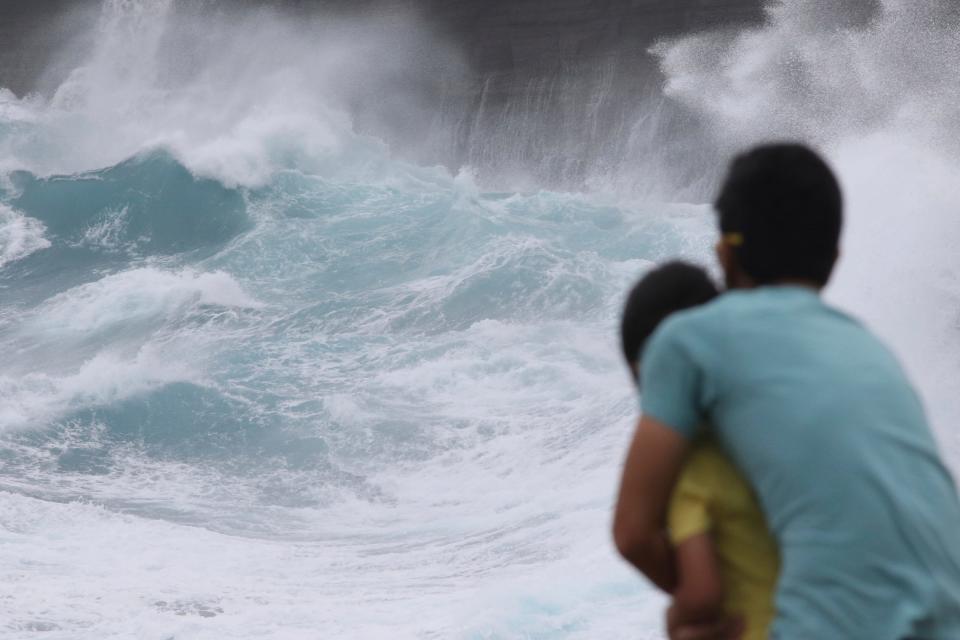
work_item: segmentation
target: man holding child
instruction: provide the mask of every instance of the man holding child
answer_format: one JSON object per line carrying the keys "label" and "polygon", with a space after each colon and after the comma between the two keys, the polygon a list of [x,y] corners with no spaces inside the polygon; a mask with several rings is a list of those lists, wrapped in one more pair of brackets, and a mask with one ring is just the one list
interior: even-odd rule
{"label": "man holding child", "polygon": [[[624,318],[625,353],[642,387],[643,412],[627,456],[614,523],[614,540],[622,555],[675,600],[667,618],[672,639],[718,638],[960,640],[960,504],[954,482],[941,459],[917,394],[890,351],[857,321],[825,304],[819,296],[837,260],[843,203],[836,177],[820,157],[802,145],[780,144],[755,148],[735,160],[716,201],[721,237],[716,251],[730,290],[710,301],[680,295],[680,289],[697,286],[688,272],[669,287],[641,281]],[[765,567],[760,579],[775,575],[775,595],[764,605],[763,590],[755,588],[738,603],[728,593],[749,579],[742,574],[761,562]],[[640,333],[636,353],[626,347],[631,331]],[[706,447],[714,463],[701,463]]]}

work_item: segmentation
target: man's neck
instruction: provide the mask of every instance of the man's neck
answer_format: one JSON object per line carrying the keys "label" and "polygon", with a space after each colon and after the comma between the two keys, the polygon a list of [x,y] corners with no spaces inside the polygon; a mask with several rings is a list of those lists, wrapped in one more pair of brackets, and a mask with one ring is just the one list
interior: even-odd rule
{"label": "man's neck", "polygon": [[789,286],[807,288],[812,290],[818,294],[824,286],[812,280],[802,279],[792,279],[788,278],[788,279],[779,280],[771,284],[774,286]]}
{"label": "man's neck", "polygon": [[753,289],[765,286],[774,286],[799,287],[809,289],[819,294],[823,288],[823,285],[815,281],[801,278],[786,278],[770,282],[762,283],[758,283],[748,276],[744,274],[738,274],[738,277],[732,282],[728,283],[728,289]]}

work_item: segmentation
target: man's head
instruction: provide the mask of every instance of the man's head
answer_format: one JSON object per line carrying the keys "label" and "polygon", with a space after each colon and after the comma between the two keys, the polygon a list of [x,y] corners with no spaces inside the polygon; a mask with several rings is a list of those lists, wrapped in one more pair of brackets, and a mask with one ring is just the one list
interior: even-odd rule
{"label": "man's head", "polygon": [[829,167],[815,152],[800,144],[772,144],[755,148],[735,158],[715,204],[722,238],[718,246],[718,257],[725,271],[728,286],[737,287],[795,282],[822,288],[827,282],[837,258],[842,220],[842,198],[838,181]]}
{"label": "man's head", "polygon": [[633,288],[628,296],[623,313],[621,325],[621,337],[623,354],[635,380],[639,383],[639,363],[642,350],[647,340],[666,317],[672,313],[708,302],[718,295],[716,287],[704,270],[698,267],[675,260],[660,266],[647,273]]}

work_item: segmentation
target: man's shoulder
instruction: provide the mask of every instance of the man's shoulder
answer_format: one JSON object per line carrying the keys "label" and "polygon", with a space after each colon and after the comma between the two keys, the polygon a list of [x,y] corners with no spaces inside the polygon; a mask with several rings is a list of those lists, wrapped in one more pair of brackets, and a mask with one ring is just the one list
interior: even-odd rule
{"label": "man's shoulder", "polygon": [[763,287],[755,289],[733,290],[722,294],[709,303],[672,314],[662,325],[663,333],[681,335],[689,334],[704,337],[720,334],[724,337],[729,337],[728,333],[748,333],[758,328],[791,320],[801,321],[805,318],[820,317],[831,317],[838,326],[842,325],[865,333],[869,333],[856,319],[833,307],[826,305],[816,293],[798,288]]}
{"label": "man's shoulder", "polygon": [[732,309],[726,300],[731,294],[723,294],[712,301],[702,305],[673,313],[662,323],[659,329],[655,332],[654,337],[669,341],[676,340],[685,341],[703,339],[723,328],[728,321]]}

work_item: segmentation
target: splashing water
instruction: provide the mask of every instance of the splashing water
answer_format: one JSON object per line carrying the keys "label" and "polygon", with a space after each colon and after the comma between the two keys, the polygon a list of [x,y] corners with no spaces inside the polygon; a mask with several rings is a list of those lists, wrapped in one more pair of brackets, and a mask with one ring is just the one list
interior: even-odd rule
{"label": "splashing water", "polygon": [[949,455],[960,462],[960,405],[952,388],[960,376],[960,341],[956,338],[960,319],[960,271],[954,256],[960,244],[960,164],[956,159],[957,107],[960,96],[960,79],[952,71],[960,62],[960,15],[950,1],[917,4],[888,0],[879,4],[878,13],[863,28],[836,27],[837,5],[828,2],[774,3],[768,9],[768,26],[735,34],[695,36],[657,46],[667,78],[666,92],[713,121],[723,144],[736,145],[774,138],[798,138],[819,145],[833,161],[845,189],[848,217],[842,259],[829,296],[860,315],[894,345],[920,386]]}
{"label": "splashing water", "polygon": [[[383,141],[354,132],[349,106],[359,96],[388,92],[393,71],[418,68],[426,49],[448,69],[458,69],[457,55],[424,35],[414,21],[288,20],[277,14],[198,14],[174,2],[105,1],[93,50],[51,97],[0,95],[0,349],[0,543],[10,550],[0,562],[0,637],[100,638],[395,637],[450,638],[660,638],[660,600],[614,557],[607,532],[613,489],[636,405],[616,352],[615,320],[626,285],[652,261],[678,254],[706,262],[713,236],[709,207],[589,194],[487,192],[469,176],[400,161]],[[725,147],[771,136],[803,136],[823,146],[843,176],[851,211],[844,262],[831,296],[862,314],[893,341],[920,381],[945,446],[956,456],[959,412],[948,385],[957,376],[955,236],[956,162],[950,157],[956,29],[945,4],[914,11],[891,1],[865,26],[831,29],[818,1],[771,6],[769,25],[746,33],[699,35],[660,45],[668,95],[700,113]],[[917,54],[892,54],[910,35]]]}

